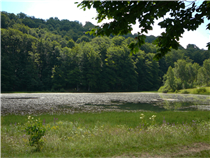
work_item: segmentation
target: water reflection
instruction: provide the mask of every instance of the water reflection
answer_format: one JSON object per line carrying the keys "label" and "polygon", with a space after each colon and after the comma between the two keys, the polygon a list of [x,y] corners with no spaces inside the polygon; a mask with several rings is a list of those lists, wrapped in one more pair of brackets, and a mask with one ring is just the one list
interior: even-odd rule
{"label": "water reflection", "polygon": [[122,104],[110,105],[99,105],[102,106],[106,109],[112,109],[127,110],[138,110],[153,111],[159,112],[162,111],[166,111],[166,109],[163,109],[165,108],[158,106],[153,105],[155,104],[143,103],[120,103]]}
{"label": "water reflection", "polygon": [[192,107],[192,106],[196,104],[192,102],[174,102],[164,101],[158,106],[162,107],[161,106],[165,109],[169,111],[187,111],[185,110],[192,111],[197,110],[196,106]]}
{"label": "water reflection", "polygon": [[210,106],[208,105],[197,105],[196,103],[192,102],[175,102],[164,100],[160,101],[151,103],[126,103],[114,101],[111,105],[97,105],[101,108],[106,109],[110,109],[127,110],[136,110],[153,111],[157,112],[166,111],[187,111],[204,110],[209,110],[210,112]]}

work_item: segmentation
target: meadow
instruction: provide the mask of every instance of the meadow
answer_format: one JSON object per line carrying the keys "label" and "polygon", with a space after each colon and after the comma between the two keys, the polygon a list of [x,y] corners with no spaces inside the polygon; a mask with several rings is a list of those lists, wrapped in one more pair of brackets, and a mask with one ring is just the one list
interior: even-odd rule
{"label": "meadow", "polygon": [[[189,157],[193,156],[200,157],[208,157],[210,154],[210,111],[195,109],[197,110],[180,110],[175,108],[171,108],[163,110],[157,108],[145,109],[136,109],[143,104],[132,103],[120,104],[115,100],[115,107],[119,106],[121,110],[93,111],[80,111],[73,113],[49,113],[35,114],[37,113],[23,115],[19,114],[9,114],[1,116],[1,156],[4,157],[158,157]],[[33,127],[36,125],[35,131],[45,131],[41,137],[33,142],[39,142],[39,149],[37,144],[30,146],[30,138],[38,135],[27,133],[29,127]],[[104,105],[105,108],[111,107],[111,105]]]}

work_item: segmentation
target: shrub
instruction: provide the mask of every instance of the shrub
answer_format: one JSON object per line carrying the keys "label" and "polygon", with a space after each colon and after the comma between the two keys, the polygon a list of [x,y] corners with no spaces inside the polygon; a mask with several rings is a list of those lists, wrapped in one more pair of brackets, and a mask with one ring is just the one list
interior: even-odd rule
{"label": "shrub", "polygon": [[158,91],[159,92],[166,93],[170,90],[165,86],[161,86]]}
{"label": "shrub", "polygon": [[184,94],[189,94],[189,91],[185,90],[180,93]]}
{"label": "shrub", "polygon": [[25,130],[26,132],[29,136],[29,144],[30,146],[34,146],[36,147],[36,151],[40,151],[42,149],[44,141],[40,138],[43,136],[44,136],[46,129],[43,125],[41,121],[40,120],[40,119],[37,120],[30,116],[28,116],[28,122],[26,124]]}
{"label": "shrub", "polygon": [[175,93],[179,93],[179,90],[175,90]]}
{"label": "shrub", "polygon": [[197,94],[206,93],[207,92],[206,88],[202,87],[195,90],[196,95]]}

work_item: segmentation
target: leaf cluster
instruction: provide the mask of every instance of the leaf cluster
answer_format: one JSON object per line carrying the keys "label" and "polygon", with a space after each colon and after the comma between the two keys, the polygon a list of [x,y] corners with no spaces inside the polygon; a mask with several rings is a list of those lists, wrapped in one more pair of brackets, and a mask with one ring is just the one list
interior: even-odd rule
{"label": "leaf cluster", "polygon": [[[156,39],[155,43],[158,48],[158,52],[154,58],[159,60],[167,53],[172,49],[176,49],[180,46],[178,42],[185,29],[189,31],[191,30],[194,31],[204,22],[204,18],[210,19],[210,2],[204,1],[199,7],[194,0],[190,5],[186,6],[186,3],[183,1],[166,1],[168,2],[160,1],[82,1],[81,3],[77,3],[79,7],[85,10],[86,8],[90,9],[91,7],[95,8],[98,13],[96,19],[99,23],[106,19],[112,19],[114,20],[108,23],[104,23],[101,27],[97,26],[88,33],[95,35],[104,35],[109,36],[110,34],[117,35],[129,34],[132,30],[132,24],[136,24],[136,21],[138,21],[140,30],[136,38],[138,42],[130,44],[130,47],[132,51],[136,52],[139,47],[144,43],[144,33],[148,33],[148,30],[152,30],[155,19],[164,18],[168,12],[170,14],[170,18],[165,19],[158,24],[161,28],[165,28],[165,32],[162,32],[160,36]],[[206,28],[209,29],[210,25],[209,23]],[[210,50],[209,42],[207,45]]]}

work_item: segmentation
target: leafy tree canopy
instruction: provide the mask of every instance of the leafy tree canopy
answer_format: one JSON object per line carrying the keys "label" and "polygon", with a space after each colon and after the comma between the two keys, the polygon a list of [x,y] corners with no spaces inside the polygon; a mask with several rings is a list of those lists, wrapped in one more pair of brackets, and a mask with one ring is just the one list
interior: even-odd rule
{"label": "leafy tree canopy", "polygon": [[[162,21],[157,24],[162,28],[165,28],[165,32],[162,32],[160,36],[155,40],[155,43],[158,47],[158,51],[154,58],[159,59],[161,58],[172,49],[176,49],[180,46],[178,42],[185,29],[189,31],[191,30],[195,30],[203,23],[205,17],[210,21],[210,1],[203,1],[201,5],[198,6],[194,1],[187,3],[183,1],[166,1],[168,2],[160,1],[83,1],[79,3],[79,5],[77,1],[76,4],[84,10],[89,9],[92,7],[96,9],[97,13],[98,13],[96,19],[99,23],[106,19],[113,19],[113,21],[108,23],[104,23],[101,27],[97,26],[89,32],[90,34],[97,35],[120,35],[131,33],[132,29],[131,25],[136,24],[136,20],[139,20],[139,25],[140,31],[135,39],[137,40],[136,43],[131,43],[130,47],[132,51],[136,52],[141,45],[144,44],[145,38],[144,33],[148,33],[148,30],[152,30],[155,19],[163,18],[169,12],[170,17],[166,18]],[[210,30],[210,22],[207,26],[207,29]],[[210,50],[210,41],[207,45]]]}

